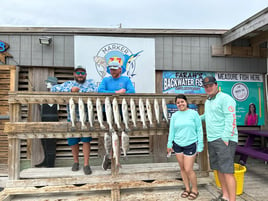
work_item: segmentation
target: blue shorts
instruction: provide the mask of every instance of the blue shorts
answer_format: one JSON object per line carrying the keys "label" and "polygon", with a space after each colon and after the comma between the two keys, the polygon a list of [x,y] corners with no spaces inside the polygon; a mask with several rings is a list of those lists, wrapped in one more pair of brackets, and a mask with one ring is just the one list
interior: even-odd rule
{"label": "blue shorts", "polygon": [[82,137],[80,138],[67,138],[68,144],[70,146],[76,145],[77,144],[81,141],[82,142],[91,142],[92,141],[92,137]]}
{"label": "blue shorts", "polygon": [[197,148],[196,143],[191,144],[187,146],[181,147],[183,146],[180,146],[174,142],[173,143],[173,147],[172,147],[174,151],[176,154],[183,153],[183,154],[188,156],[192,156],[196,154]]}

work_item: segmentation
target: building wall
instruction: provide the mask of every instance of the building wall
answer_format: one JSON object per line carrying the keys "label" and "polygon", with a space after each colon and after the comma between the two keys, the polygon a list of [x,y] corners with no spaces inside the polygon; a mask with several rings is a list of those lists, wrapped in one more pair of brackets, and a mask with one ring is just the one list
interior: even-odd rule
{"label": "building wall", "polygon": [[[221,35],[178,35],[180,34],[174,35],[132,35],[128,34],[121,37],[146,37],[155,38],[155,51],[156,59],[155,57],[156,70],[176,70],[199,71],[232,72],[245,72],[266,73],[267,69],[266,64],[267,62],[265,58],[244,58],[222,57],[211,57],[211,46],[220,46],[222,43]],[[50,46],[40,45],[39,40],[40,34],[7,34],[3,35],[0,35],[0,40],[7,42],[10,46],[8,52],[13,55],[13,59],[7,59],[7,64],[13,65],[32,66],[39,66],[70,67],[74,66],[74,35],[51,35],[53,43]]]}

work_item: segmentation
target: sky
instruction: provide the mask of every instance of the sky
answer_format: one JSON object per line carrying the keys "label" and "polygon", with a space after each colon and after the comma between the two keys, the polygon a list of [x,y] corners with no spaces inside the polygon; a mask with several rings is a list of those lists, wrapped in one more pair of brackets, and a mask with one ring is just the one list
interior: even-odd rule
{"label": "sky", "polygon": [[24,0],[6,0],[1,2],[1,11],[0,26],[17,26],[50,27],[77,27],[100,28],[117,28],[121,25],[122,28],[136,28],[191,29],[230,29],[264,9],[268,6],[268,0]]}

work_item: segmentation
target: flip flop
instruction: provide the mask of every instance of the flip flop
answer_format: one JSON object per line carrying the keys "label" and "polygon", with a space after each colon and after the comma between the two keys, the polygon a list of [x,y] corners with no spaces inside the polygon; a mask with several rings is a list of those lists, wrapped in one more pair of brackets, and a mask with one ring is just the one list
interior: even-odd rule
{"label": "flip flop", "polygon": [[185,190],[181,193],[181,197],[183,198],[187,198],[189,196],[190,192]]}
{"label": "flip flop", "polygon": [[190,192],[188,196],[188,200],[194,200],[199,196],[199,192],[195,193],[196,192]]}

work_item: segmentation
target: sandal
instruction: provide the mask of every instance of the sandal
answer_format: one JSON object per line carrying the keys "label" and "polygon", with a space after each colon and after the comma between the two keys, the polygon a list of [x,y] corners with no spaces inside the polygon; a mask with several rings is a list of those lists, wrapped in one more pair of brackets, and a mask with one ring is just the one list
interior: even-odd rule
{"label": "sandal", "polygon": [[190,192],[186,190],[184,190],[181,194],[182,199],[183,198],[187,198],[190,194]]}
{"label": "sandal", "polygon": [[199,196],[199,192],[195,193],[196,192],[190,192],[188,196],[188,200],[194,200]]}

